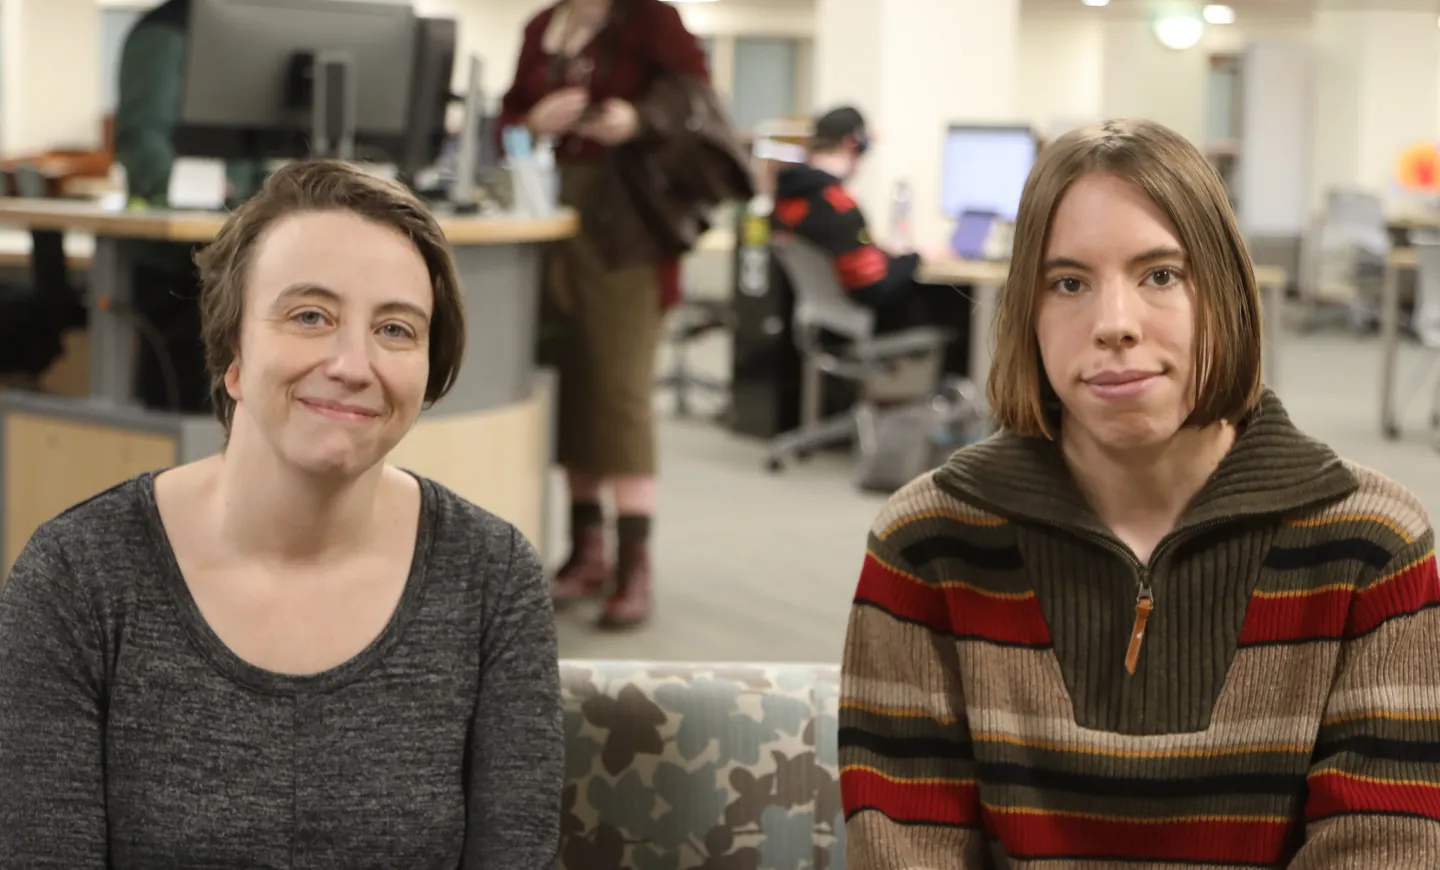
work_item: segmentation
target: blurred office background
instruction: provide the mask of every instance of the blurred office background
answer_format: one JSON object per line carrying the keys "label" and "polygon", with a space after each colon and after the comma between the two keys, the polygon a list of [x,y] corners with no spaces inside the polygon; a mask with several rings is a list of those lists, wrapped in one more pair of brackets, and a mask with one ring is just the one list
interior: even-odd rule
{"label": "blurred office background", "polygon": [[[1429,388],[1421,386],[1432,344],[1419,324],[1426,257],[1416,253],[1436,226],[1433,193],[1400,185],[1401,154],[1440,137],[1440,4],[1433,0],[1234,0],[1226,6],[1152,0],[717,0],[676,4],[710,57],[714,83],[761,158],[791,155],[814,111],[851,102],[869,114],[877,143],[854,189],[883,242],[895,182],[911,185],[916,241],[944,243],[959,215],[941,199],[947,178],[968,170],[945,158],[953,127],[1027,128],[1038,142],[1085,122],[1112,116],[1147,116],[1177,129],[1205,150],[1226,179],[1256,256],[1283,287],[1276,357],[1277,387],[1301,425],[1351,458],[1395,476],[1440,512],[1440,459],[1432,442]],[[836,662],[868,525],[884,497],[855,487],[853,454],[824,450],[775,474],[766,463],[768,432],[736,425],[729,389],[692,391],[687,415],[678,414],[673,389],[655,393],[664,419],[656,548],[657,612],[649,627],[620,636],[595,632],[585,609],[560,615],[562,653],[565,657]],[[97,195],[111,179],[108,134],[120,45],[146,4],[125,0],[5,0],[0,5],[0,156],[45,165],[63,177],[68,196]],[[525,21],[545,4],[536,0],[415,0],[417,12],[458,21],[457,90],[463,87],[469,55],[482,57],[484,99],[491,108],[510,81]],[[741,208],[716,215],[716,227],[684,265],[687,297],[728,307],[737,294],[745,221]],[[734,377],[738,327],[733,318],[682,343],[688,370],[727,385]],[[1392,281],[1401,314],[1396,362],[1398,421],[1383,421],[1380,397],[1385,345],[1379,329],[1386,281]],[[45,390],[83,392],[83,336],[40,382]],[[563,493],[556,480],[544,546],[552,560],[564,552]],[[662,349],[662,373],[676,364],[678,340]]]}

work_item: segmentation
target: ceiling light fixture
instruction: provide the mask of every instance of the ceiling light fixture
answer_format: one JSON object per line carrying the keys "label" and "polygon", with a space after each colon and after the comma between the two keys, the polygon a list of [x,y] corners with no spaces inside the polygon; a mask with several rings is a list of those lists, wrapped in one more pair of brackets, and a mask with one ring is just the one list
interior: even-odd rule
{"label": "ceiling light fixture", "polygon": [[1231,6],[1220,4],[1213,4],[1203,7],[1203,17],[1206,22],[1213,25],[1229,25],[1234,23],[1236,18],[1235,11]]}
{"label": "ceiling light fixture", "polygon": [[1159,17],[1154,21],[1153,30],[1156,37],[1163,45],[1174,50],[1187,50],[1198,44],[1204,35],[1205,22],[1198,16],[1182,14],[1173,14]]}
{"label": "ceiling light fixture", "polygon": [[1109,0],[1082,0],[1082,3],[1087,6],[1094,7],[1103,7],[1109,4]]}

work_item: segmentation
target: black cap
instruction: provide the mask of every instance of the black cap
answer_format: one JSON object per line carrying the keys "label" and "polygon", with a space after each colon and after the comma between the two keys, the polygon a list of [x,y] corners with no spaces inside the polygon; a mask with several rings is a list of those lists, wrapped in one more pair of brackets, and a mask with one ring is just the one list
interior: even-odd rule
{"label": "black cap", "polygon": [[864,140],[866,136],[866,123],[863,115],[855,107],[846,106],[829,110],[815,120],[812,136],[813,146],[823,148],[839,146],[847,136],[853,136],[858,140]]}

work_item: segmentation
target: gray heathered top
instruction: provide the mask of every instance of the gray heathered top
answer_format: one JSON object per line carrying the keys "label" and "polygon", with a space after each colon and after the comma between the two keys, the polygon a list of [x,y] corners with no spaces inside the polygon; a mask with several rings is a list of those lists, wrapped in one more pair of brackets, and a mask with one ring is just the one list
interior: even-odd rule
{"label": "gray heathered top", "polygon": [[151,474],[100,493],[39,528],[0,593],[0,866],[3,870],[171,868],[483,868],[487,870],[551,870],[558,850],[563,748],[553,612],[536,555],[513,527],[425,479],[416,556],[397,610],[379,637],[354,659],[318,675],[288,677],[254,668],[229,651],[204,621],[179,571],[156,509]]}

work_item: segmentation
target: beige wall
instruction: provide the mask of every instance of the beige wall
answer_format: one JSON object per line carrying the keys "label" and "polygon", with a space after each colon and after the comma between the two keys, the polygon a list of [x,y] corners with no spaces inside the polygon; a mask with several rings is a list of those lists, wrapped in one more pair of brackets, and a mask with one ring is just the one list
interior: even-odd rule
{"label": "beige wall", "polygon": [[98,145],[101,137],[98,62],[96,49],[99,38],[99,21],[95,0],[3,0],[0,5],[0,81],[4,84],[0,100],[0,151],[7,155],[23,154],[60,145],[72,145],[86,148]]}

